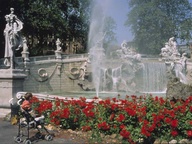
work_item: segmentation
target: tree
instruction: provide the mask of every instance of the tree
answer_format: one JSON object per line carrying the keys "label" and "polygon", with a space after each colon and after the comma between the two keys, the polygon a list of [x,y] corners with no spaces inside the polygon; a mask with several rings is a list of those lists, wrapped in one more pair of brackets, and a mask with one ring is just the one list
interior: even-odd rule
{"label": "tree", "polygon": [[137,47],[139,52],[141,53],[148,54],[158,54],[160,53],[160,49],[164,46],[164,43],[168,41],[169,38],[174,36],[178,40],[182,42],[182,41],[189,40],[192,38],[191,32],[192,28],[192,24],[191,11],[192,9],[190,4],[188,0],[134,0],[130,0],[129,5],[131,9],[128,15],[126,16],[128,16],[127,20],[125,24],[126,26],[130,26],[132,31],[134,35],[134,40],[133,40],[135,47]]}
{"label": "tree", "polygon": [[[9,8],[11,7],[15,8],[15,13],[22,21],[24,23],[23,34],[27,39],[29,47],[30,53],[32,55],[42,55],[43,49],[53,49],[55,46],[55,42],[57,38],[60,38],[63,43],[63,49],[66,50],[66,41],[70,42],[74,39],[79,43],[86,49],[86,42],[88,31],[88,25],[87,21],[89,20],[90,10],[89,3],[90,5],[91,0],[33,0],[16,0],[18,1],[12,0],[2,0],[0,4],[0,20],[5,22],[4,18],[5,14],[10,14]],[[0,30],[4,30],[5,23],[0,23]],[[1,43],[2,47],[4,47],[4,43]],[[3,38],[2,34],[1,36],[2,40]]]}
{"label": "tree", "polygon": [[103,31],[105,32],[105,36],[104,40],[103,45],[104,48],[108,48],[112,42],[114,44],[116,41],[117,43],[116,34],[114,31],[116,28],[116,24],[113,18],[111,17],[106,17],[104,21],[104,29]]}

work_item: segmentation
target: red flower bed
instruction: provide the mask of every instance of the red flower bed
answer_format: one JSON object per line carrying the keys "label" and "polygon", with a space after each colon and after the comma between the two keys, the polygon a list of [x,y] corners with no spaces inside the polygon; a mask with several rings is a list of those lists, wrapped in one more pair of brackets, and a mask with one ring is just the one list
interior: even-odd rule
{"label": "red flower bed", "polygon": [[160,97],[155,97],[151,96],[142,96],[138,97],[134,96],[126,96],[126,99],[118,99],[114,98],[102,100],[94,99],[90,102],[86,102],[86,98],[80,98],[77,100],[66,100],[55,98],[55,101],[43,100],[45,101],[40,101],[34,98],[33,101],[33,107],[38,113],[46,116],[46,121],[59,126],[66,129],[80,129],[84,131],[90,131],[88,130],[96,131],[102,133],[106,135],[117,134],[121,135],[123,139],[122,141],[129,143],[136,143],[139,139],[143,138],[144,140],[149,139],[157,139],[166,140],[186,138],[188,139],[192,138],[192,95],[185,100],[169,101],[171,100]]}

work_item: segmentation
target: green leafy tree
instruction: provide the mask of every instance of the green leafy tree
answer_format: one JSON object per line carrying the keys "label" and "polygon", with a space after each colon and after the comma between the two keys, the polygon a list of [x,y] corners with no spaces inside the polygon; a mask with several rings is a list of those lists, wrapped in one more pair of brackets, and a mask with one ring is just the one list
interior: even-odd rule
{"label": "green leafy tree", "polygon": [[125,24],[126,26],[130,26],[132,31],[134,35],[134,40],[133,40],[135,47],[139,49],[137,50],[141,53],[148,54],[158,54],[160,53],[160,49],[164,46],[164,43],[168,41],[169,38],[174,36],[178,40],[181,42],[186,40],[188,41],[192,38],[191,31],[192,29],[191,6],[188,0],[130,0],[129,5],[131,9],[127,16],[128,16],[127,20]]}
{"label": "green leafy tree", "polygon": [[[41,55],[44,49],[55,49],[55,42],[57,38],[60,38],[63,44],[62,48],[65,50],[66,46],[65,41],[72,42],[73,39],[77,41],[80,45],[86,49],[86,42],[88,30],[88,25],[87,21],[89,20],[90,9],[89,5],[90,5],[91,0],[34,0],[2,0],[0,3],[0,20],[5,22],[4,16],[10,13],[9,9],[11,7],[15,8],[15,14],[21,19],[24,24],[23,33],[25,37],[27,37],[29,47],[31,55]],[[1,30],[3,31],[5,23],[1,23],[0,26]],[[4,44],[2,42],[2,47]],[[3,39],[3,36],[0,37]]]}
{"label": "green leafy tree", "polygon": [[112,44],[116,43],[117,41],[116,37],[116,33],[114,31],[116,28],[116,24],[113,18],[111,17],[106,17],[104,21],[104,29],[105,35],[103,47],[106,48],[107,48]]}

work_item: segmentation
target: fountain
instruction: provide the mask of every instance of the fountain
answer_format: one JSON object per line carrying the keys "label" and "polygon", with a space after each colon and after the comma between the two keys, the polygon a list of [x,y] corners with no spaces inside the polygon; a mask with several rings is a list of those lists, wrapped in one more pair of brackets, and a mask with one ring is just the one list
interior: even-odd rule
{"label": "fountain", "polygon": [[88,48],[89,46],[89,55],[91,63],[93,82],[95,89],[97,97],[99,96],[99,93],[114,92],[124,92],[128,93],[147,92],[165,92],[166,88],[166,73],[165,64],[162,62],[144,62],[140,54],[136,53],[135,49],[129,47],[127,42],[125,40],[121,45],[121,49],[114,51],[115,57],[107,57],[104,49],[102,44],[105,37],[105,32],[103,29],[105,14],[102,6],[97,3],[95,3],[93,8],[90,26],[89,35]]}
{"label": "fountain", "polygon": [[[69,60],[62,55],[61,42],[59,38],[57,38],[55,56],[46,60],[43,57],[40,63],[34,61],[41,58],[29,58],[28,48],[26,39],[21,37],[20,32],[15,38],[19,39],[14,39],[17,45],[10,43],[14,51],[10,51],[10,55],[6,54],[4,63],[6,67],[2,70],[5,74],[8,71],[15,71],[19,69],[23,73],[21,86],[24,85],[21,89],[35,93],[46,93],[63,95],[63,93],[70,92],[80,92],[84,95],[86,93],[91,94],[96,93],[97,97],[106,95],[110,93],[110,96],[117,96],[117,94],[122,93],[125,95],[129,93],[133,94],[137,93],[156,92],[160,92],[165,91],[166,80],[164,80],[165,66],[163,62],[157,64],[152,62],[144,61],[140,54],[137,53],[134,48],[128,46],[128,41],[123,41],[120,48],[110,52],[114,54],[109,57],[103,47],[103,43],[106,33],[104,30],[104,22],[106,16],[104,10],[107,3],[100,5],[97,0],[93,5],[94,5],[91,18],[88,38],[88,45],[89,51],[88,56],[79,58],[76,57]],[[5,31],[9,28],[9,18],[14,18],[14,22],[20,27],[16,27],[19,33],[22,28],[23,28],[23,24],[14,14],[13,8],[11,14],[7,15],[7,28]],[[21,60],[17,61],[14,55],[15,50],[19,49],[22,45],[23,48]],[[13,95],[18,91],[16,88]],[[9,43],[6,41],[7,47]],[[33,70],[29,68],[33,66]],[[160,72],[155,74],[155,71]],[[76,93],[72,94],[76,96]]]}
{"label": "fountain", "polygon": [[[55,55],[51,56],[37,57],[29,58],[29,54],[26,39],[23,39],[22,44],[23,46],[22,59],[18,58],[16,62],[13,58],[5,57],[7,64],[7,58],[12,64],[6,65],[6,69],[2,70],[5,74],[8,71],[15,71],[20,69],[20,74],[23,74],[21,78],[17,73],[19,81],[22,77],[22,82],[21,84],[23,91],[29,91],[35,93],[42,93],[67,96],[73,97],[86,96],[90,98],[95,96],[104,98],[105,96],[116,97],[119,93],[121,96],[132,95],[139,95],[145,93],[151,93],[162,94],[165,96],[167,85],[167,78],[174,74],[182,83],[187,84],[186,72],[187,74],[186,65],[186,54],[179,55],[174,39],[175,38],[170,38],[165,47],[161,49],[161,57],[155,58],[144,57],[140,54],[136,52],[134,48],[129,46],[127,41],[123,41],[119,48],[114,50],[110,50],[110,54],[108,54],[103,47],[103,43],[106,33],[103,28],[104,24],[105,14],[101,5],[96,3],[95,2],[91,19],[88,43],[89,53],[80,55],[63,55],[61,48],[61,42],[59,38],[57,38]],[[1,83],[3,90],[5,83]],[[16,63],[16,67],[14,67],[14,60]],[[5,79],[3,73],[2,79]],[[29,68],[33,67],[33,69]],[[11,74],[7,79],[11,76]]]}
{"label": "fountain", "polygon": [[164,46],[161,50],[161,54],[160,54],[162,58],[161,60],[165,62],[166,66],[167,75],[168,77],[168,81],[166,93],[166,97],[172,99],[185,99],[189,96],[192,95],[192,87],[189,82],[190,80],[190,78],[186,78],[188,74],[191,78],[191,70],[188,68],[186,67],[189,66],[190,68],[190,64],[189,62],[187,66],[187,60],[188,60],[187,55],[187,53],[183,52],[184,53],[179,53],[178,49],[177,44],[174,37],[171,37],[168,42],[165,43],[165,48]]}
{"label": "fountain", "polygon": [[100,85],[100,81],[101,73],[100,69],[104,63],[105,53],[103,47],[103,40],[105,35],[103,31],[104,21],[105,16],[103,12],[102,6],[99,3],[95,2],[92,13],[91,18],[89,33],[88,45],[89,49],[90,60],[92,64],[91,65],[93,75],[93,81],[96,91],[96,95],[98,96],[99,89]]}

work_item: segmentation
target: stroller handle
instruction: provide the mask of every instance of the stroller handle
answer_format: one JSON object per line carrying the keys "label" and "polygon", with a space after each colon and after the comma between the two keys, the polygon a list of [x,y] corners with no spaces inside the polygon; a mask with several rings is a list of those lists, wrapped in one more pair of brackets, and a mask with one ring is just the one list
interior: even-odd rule
{"label": "stroller handle", "polygon": [[11,98],[9,101],[10,104],[13,105],[13,99],[15,98]]}
{"label": "stroller handle", "polygon": [[21,99],[19,100],[18,100],[17,104],[20,105],[22,104],[20,103],[24,100]]}

